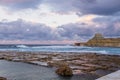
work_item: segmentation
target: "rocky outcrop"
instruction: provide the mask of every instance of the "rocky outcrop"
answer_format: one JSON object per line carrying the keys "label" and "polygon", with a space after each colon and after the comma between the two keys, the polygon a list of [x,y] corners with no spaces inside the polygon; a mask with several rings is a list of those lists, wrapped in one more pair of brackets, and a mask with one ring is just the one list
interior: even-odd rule
{"label": "rocky outcrop", "polygon": [[100,39],[98,40],[103,39],[104,39],[103,35],[99,33],[95,34],[96,35],[92,38],[95,39]]}
{"label": "rocky outcrop", "polygon": [[73,74],[72,69],[68,66],[66,65],[62,65],[64,66],[59,67],[56,71],[57,74],[61,76],[72,76]]}
{"label": "rocky outcrop", "polygon": [[2,77],[0,77],[0,80],[8,80],[6,78]]}
{"label": "rocky outcrop", "polygon": [[95,34],[95,35],[92,39],[88,40],[89,41],[83,44],[81,43],[75,43],[76,46],[82,46],[80,45],[84,46],[97,47],[120,47],[120,38],[105,38],[100,34],[99,33]]}

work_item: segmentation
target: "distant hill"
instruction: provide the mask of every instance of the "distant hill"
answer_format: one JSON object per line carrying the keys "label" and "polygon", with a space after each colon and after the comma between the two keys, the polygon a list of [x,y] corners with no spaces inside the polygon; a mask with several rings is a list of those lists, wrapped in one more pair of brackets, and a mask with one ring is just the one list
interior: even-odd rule
{"label": "distant hill", "polygon": [[96,34],[95,35],[92,39],[88,40],[88,42],[84,43],[75,43],[75,45],[80,46],[85,46],[98,47],[120,47],[120,38],[105,38],[102,36],[103,35],[98,33]]}

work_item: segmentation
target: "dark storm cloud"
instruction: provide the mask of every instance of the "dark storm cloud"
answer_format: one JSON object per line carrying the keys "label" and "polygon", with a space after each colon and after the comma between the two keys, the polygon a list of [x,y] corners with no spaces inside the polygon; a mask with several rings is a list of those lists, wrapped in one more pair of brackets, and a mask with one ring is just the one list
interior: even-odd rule
{"label": "dark storm cloud", "polygon": [[62,13],[76,12],[76,14],[80,16],[90,14],[100,15],[104,15],[104,17],[98,17],[94,19],[93,20],[94,23],[99,25],[99,27],[95,27],[95,25],[91,26],[89,24],[81,23],[75,23],[73,24],[71,23],[57,27],[56,29],[52,29],[52,28],[43,24],[27,22],[23,20],[19,20],[10,22],[6,22],[7,20],[4,21],[4,20],[0,22],[0,39],[11,40],[62,40],[66,39],[71,40],[85,40],[90,38],[96,33],[101,33],[105,35],[107,37],[120,37],[120,0],[0,0],[0,6],[5,6],[9,8],[9,9],[16,10],[31,8],[34,9],[40,4],[44,4],[49,6],[53,11],[53,12]]}
{"label": "dark storm cloud", "polygon": [[30,8],[37,8],[37,7],[41,2],[41,0],[0,0],[0,5],[8,7],[10,9],[16,10]]}
{"label": "dark storm cloud", "polygon": [[[98,27],[94,27],[84,23],[78,23],[72,24],[72,23],[65,25],[60,26],[55,29],[53,29],[50,27],[46,26],[42,24],[34,23],[34,24],[30,22],[25,22],[27,21],[20,20],[9,22],[0,22],[0,39],[3,40],[44,40],[42,41],[47,40],[67,40],[65,39],[70,40],[82,40],[82,41],[90,39],[95,33],[101,33],[105,35],[107,37],[120,37],[120,20],[117,19],[117,20],[114,19],[113,21],[112,18],[110,22],[109,23],[107,19],[102,22],[102,20],[99,20],[104,18],[96,18],[95,20],[97,24],[102,24]],[[115,25],[118,24],[118,26]],[[101,25],[104,24],[106,25]]]}
{"label": "dark storm cloud", "polygon": [[74,3],[77,3],[73,6],[76,6],[82,13],[89,14],[93,14],[104,15],[108,15],[116,13],[120,11],[120,0],[90,0],[92,1],[88,0],[78,0]]}
{"label": "dark storm cloud", "polygon": [[[59,34],[63,37],[69,39],[74,39],[72,40],[76,39],[74,40],[80,40],[84,38],[84,39],[88,38],[87,39],[91,36],[92,36],[94,31],[90,28],[86,27],[89,25],[85,25],[76,23],[77,24],[69,24],[58,27],[58,29],[57,29]],[[89,27],[91,27],[90,25]]]}
{"label": "dark storm cloud", "polygon": [[120,37],[120,16],[105,16],[107,17],[102,17],[93,19],[93,21],[97,24],[101,24],[100,27],[102,29],[99,29],[100,32],[107,36],[112,37],[117,36],[115,37]]}
{"label": "dark storm cloud", "polygon": [[14,40],[12,39],[16,40],[20,39],[21,40],[53,40],[59,38],[53,33],[51,28],[46,26],[42,24],[36,24],[38,23],[34,24],[30,23],[31,22],[26,22],[22,20],[16,20],[18,21],[8,22],[0,22],[0,39]]}
{"label": "dark storm cloud", "polygon": [[[70,40],[82,40],[83,38],[85,39],[89,39],[86,37],[92,36],[93,34],[93,30],[88,28],[84,28],[87,25],[79,24],[70,24],[61,26],[56,28],[57,29],[53,29],[50,27],[46,26],[42,24],[36,24],[38,23],[34,24],[36,23],[32,24],[32,23],[21,20],[17,20],[17,21],[8,22],[4,21],[6,22],[0,22],[0,39],[5,40],[44,40],[42,41],[47,40],[67,40],[65,39]],[[84,27],[80,27],[83,26],[84,26]]]}
{"label": "dark storm cloud", "polygon": [[62,12],[60,13],[65,13],[65,12],[67,13],[72,11],[76,11],[78,15],[78,13],[86,14],[90,14],[105,15],[110,15],[116,13],[120,11],[120,0],[68,0],[70,1],[66,0],[45,0],[47,4],[48,4],[53,7],[53,11]]}
{"label": "dark storm cloud", "polygon": [[41,4],[46,5],[48,5],[50,8],[51,9],[55,12],[62,13],[76,12],[78,14],[90,14],[105,15],[109,15],[117,13],[120,11],[120,0],[0,0],[0,5],[8,7],[11,9],[19,10],[19,9],[34,8],[32,9],[39,7],[37,6]]}
{"label": "dark storm cloud", "polygon": [[69,24],[58,27],[58,33],[63,37],[65,37],[69,39],[78,40],[87,40],[91,38],[96,33],[100,33],[104,35],[106,37],[120,37],[120,17],[116,17],[112,16],[110,17],[102,17],[102,18],[100,17],[93,20],[97,25],[99,24],[98,28],[97,26],[96,28],[95,25],[91,26],[88,24],[81,23],[80,25],[80,23],[78,24],[79,23],[73,24]]}

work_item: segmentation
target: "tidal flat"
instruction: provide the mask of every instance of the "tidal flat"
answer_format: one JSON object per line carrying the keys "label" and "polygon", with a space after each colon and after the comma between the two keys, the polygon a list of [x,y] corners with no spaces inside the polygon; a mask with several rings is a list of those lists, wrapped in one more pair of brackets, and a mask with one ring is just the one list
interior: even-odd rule
{"label": "tidal flat", "polygon": [[[94,80],[98,78],[120,69],[120,56],[118,55],[98,54],[100,53],[76,53],[68,52],[60,53],[56,52],[58,53],[38,52],[12,52],[8,51],[10,52],[0,52],[0,58],[2,62],[1,66],[3,63],[4,65],[2,68],[3,73],[4,73],[4,69],[6,70],[5,66],[4,62],[7,63],[9,63],[13,68],[15,67],[11,65],[15,65],[18,64],[19,66],[17,69],[21,69],[20,67],[20,64],[23,65],[23,64],[28,65],[22,70],[26,70],[26,75],[28,75],[32,73],[32,68],[28,70],[29,66],[39,67],[46,68],[44,69],[41,70],[45,73],[44,76],[49,76],[49,72],[52,74],[51,79],[50,76],[48,80],[79,80],[79,79],[88,80]],[[55,71],[61,64],[68,64],[71,69],[72,67],[73,75],[71,78],[67,77],[61,77],[56,74],[55,75]],[[35,76],[37,76],[37,79],[35,80],[47,80],[47,79],[42,78],[41,71],[39,74],[35,73],[36,75],[28,79],[29,80],[34,80]],[[21,75],[21,78],[15,80],[22,80],[22,77],[24,77],[25,73],[17,72],[18,75]],[[0,76],[9,78],[9,75],[11,74],[7,74],[7,76],[5,75],[0,75]],[[11,69],[11,73],[15,73],[14,70]],[[46,74],[44,71],[44,70],[47,71],[48,72]],[[39,69],[35,70],[37,71],[38,70],[39,72]],[[11,79],[9,80],[12,80],[12,78],[10,77]],[[11,67],[6,67],[9,68]],[[46,70],[47,69],[48,69],[48,71]],[[1,74],[2,74],[2,72],[0,73]],[[14,77],[16,76],[15,74]],[[27,80],[26,78],[25,80]],[[10,64],[11,63],[13,64]]]}

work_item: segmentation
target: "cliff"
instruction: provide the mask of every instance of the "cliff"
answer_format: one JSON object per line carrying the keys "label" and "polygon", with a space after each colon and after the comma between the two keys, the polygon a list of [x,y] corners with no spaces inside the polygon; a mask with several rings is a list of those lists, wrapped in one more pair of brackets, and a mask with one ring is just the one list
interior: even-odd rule
{"label": "cliff", "polygon": [[[101,34],[95,34],[95,36],[92,39],[88,40],[88,42],[84,43],[84,46],[92,46],[92,47],[120,47],[120,38],[105,38]],[[77,42],[75,45],[78,44]],[[80,42],[79,44],[81,44]],[[79,45],[80,47],[81,45]],[[83,44],[82,45],[83,45]],[[78,45],[77,45],[78,46]]]}

